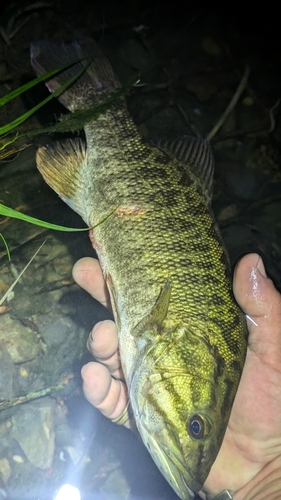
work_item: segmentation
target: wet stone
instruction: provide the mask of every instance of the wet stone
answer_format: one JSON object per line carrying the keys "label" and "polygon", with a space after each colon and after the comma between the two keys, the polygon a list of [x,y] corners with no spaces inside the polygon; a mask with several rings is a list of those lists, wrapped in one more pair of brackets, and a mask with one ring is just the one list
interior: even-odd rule
{"label": "wet stone", "polygon": [[3,400],[12,399],[15,395],[15,383],[17,372],[17,370],[8,351],[7,350],[4,345],[1,345],[0,352],[0,401]]}
{"label": "wet stone", "polygon": [[40,325],[43,337],[49,348],[50,347],[57,347],[65,343],[67,338],[70,343],[72,335],[76,336],[77,328],[75,324],[70,317],[57,317],[53,316],[52,321],[48,321],[48,317],[42,315]]}
{"label": "wet stone", "polygon": [[242,255],[246,252],[253,251],[252,243],[254,239],[254,235],[252,229],[251,229],[242,225],[234,224],[233,225],[223,228],[221,232],[222,232],[223,239],[229,251],[231,261],[233,262],[237,260]]}
{"label": "wet stone", "polygon": [[150,52],[146,51],[142,44],[135,39],[131,39],[124,41],[120,47],[118,52],[121,58],[128,65],[138,71],[142,73],[142,74],[148,71],[151,71],[155,66],[155,61],[153,56]]}
{"label": "wet stone", "polygon": [[225,168],[225,177],[228,188],[232,195],[240,199],[245,200],[255,200],[260,198],[263,192],[265,185],[266,181],[266,177],[262,172],[240,165],[229,163],[227,168]]}
{"label": "wet stone", "polygon": [[56,274],[62,277],[68,278],[68,280],[72,273],[73,261],[71,257],[69,255],[65,254],[65,255],[57,257],[58,258],[54,259],[53,264],[54,270]]}
{"label": "wet stone", "polygon": [[4,79],[7,75],[7,68],[6,64],[2,61],[0,63],[0,79]]}
{"label": "wet stone", "polygon": [[219,90],[224,84],[226,80],[226,73],[218,71],[211,75],[210,76],[207,82],[205,75],[197,74],[191,75],[188,80],[186,86],[189,91],[194,93],[200,102],[205,102],[209,100],[211,96],[216,95]]}
{"label": "wet stone", "polygon": [[55,446],[55,439],[53,413],[53,402],[46,398],[39,402],[37,401],[21,407],[19,411],[12,417],[12,434],[19,444],[30,462],[36,467],[43,469],[51,468]]}
{"label": "wet stone", "polygon": [[164,109],[155,114],[144,123],[140,125],[139,129],[144,136],[148,137],[153,138],[161,136],[168,137],[176,137],[182,134],[183,129],[181,117],[177,111],[172,108],[168,109]]}
{"label": "wet stone", "polygon": [[37,333],[28,328],[23,326],[19,321],[11,319],[8,315],[4,315],[1,319],[0,326],[0,345],[5,347],[14,363],[21,363],[32,360],[39,354],[40,350]]}
{"label": "wet stone", "polygon": [[[9,419],[5,421],[0,423],[0,439],[8,433],[10,428],[11,428],[11,422]],[[1,451],[1,446],[2,442],[0,440],[0,449]]]}
{"label": "wet stone", "polygon": [[8,480],[10,478],[11,472],[11,467],[9,461],[5,458],[1,458],[0,461],[0,476],[5,484]]}
{"label": "wet stone", "polygon": [[221,55],[221,50],[220,48],[213,38],[209,36],[207,36],[203,38],[201,43],[202,45],[203,50],[208,54],[212,56],[217,56]]}
{"label": "wet stone", "polygon": [[[126,500],[130,498],[130,488],[127,481],[125,476],[121,469],[114,469],[108,477],[106,481],[101,490],[107,497],[113,499],[117,499],[121,497],[122,499]],[[118,494],[115,493],[118,492]]]}
{"label": "wet stone", "polygon": [[238,209],[236,205],[235,204],[231,204],[222,208],[217,216],[217,220],[219,221],[223,221],[236,216],[238,213]]}

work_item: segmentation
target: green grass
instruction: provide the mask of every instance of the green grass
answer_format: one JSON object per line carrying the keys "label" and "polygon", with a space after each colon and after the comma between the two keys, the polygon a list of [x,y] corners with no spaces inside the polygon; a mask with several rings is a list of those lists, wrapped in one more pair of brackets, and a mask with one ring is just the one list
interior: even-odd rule
{"label": "green grass", "polygon": [[18,211],[8,207],[0,203],[0,215],[8,217],[14,218],[42,227],[49,229],[60,231],[70,232],[79,231],[84,231],[90,228],[72,228],[49,223],[40,219],[35,218],[22,213]]}
{"label": "green grass", "polygon": [[[0,233],[0,237],[2,240],[4,244],[6,251],[8,259],[8,260],[12,260],[11,259],[9,248],[7,243],[3,235],[1,234],[3,233]],[[1,306],[1,302],[0,304]]]}
{"label": "green grass", "polygon": [[[51,94],[45,99],[22,115],[8,124],[0,127],[0,135],[6,134],[13,130],[29,118],[33,114],[48,102],[55,97],[61,93],[83,73],[87,68],[89,64],[85,66],[63,85],[59,87],[56,91]],[[39,83],[62,71],[72,65],[72,64],[65,65],[34,79],[6,95],[0,98],[0,108],[9,102]]]}
{"label": "green grass", "polygon": [[[0,144],[0,159],[6,157],[9,153],[5,151],[7,146],[15,142],[19,137],[23,137],[23,134],[16,134],[12,136],[7,135],[26,120],[49,101],[61,93],[87,69],[88,65],[85,65],[75,76],[68,80],[65,84],[61,86],[52,94],[28,111],[8,124],[0,127],[0,136],[4,136],[4,140]],[[78,231],[84,231],[89,228],[75,229],[77,228],[70,228],[49,223],[36,218],[31,217],[6,206],[0,203],[0,215],[15,218],[50,229],[69,232]],[[19,87],[15,90],[0,98],[0,108],[19,96],[36,85],[60,72],[71,65],[67,64],[32,80],[26,84]],[[8,244],[1,232],[0,237],[4,244],[8,259],[11,260]]]}
{"label": "green grass", "polygon": [[[15,132],[16,128],[52,99],[61,93],[87,70],[91,61],[90,59],[86,65],[73,77],[42,101],[25,113],[11,122],[5,125],[0,127],[0,156],[0,160],[14,153],[19,151],[24,148],[8,150],[7,147],[20,139],[29,138],[41,134],[50,134],[56,132],[74,132],[80,130],[91,120],[96,119],[109,108],[122,96],[130,90],[134,84],[133,80],[123,87],[102,103],[94,107],[82,110],[78,110],[73,113],[65,115],[61,121],[38,130],[32,130],[25,133],[19,133]],[[57,225],[24,214],[0,203],[0,215],[18,219],[49,229],[68,232],[84,231],[89,229],[88,227],[79,229]],[[58,68],[32,80],[6,95],[0,98],[0,108],[19,96],[39,83],[48,79],[79,61]],[[8,245],[1,232],[0,237],[3,241],[5,246],[8,258],[10,259],[10,255]],[[115,209],[104,219],[96,224],[95,227],[101,224],[114,213]]]}

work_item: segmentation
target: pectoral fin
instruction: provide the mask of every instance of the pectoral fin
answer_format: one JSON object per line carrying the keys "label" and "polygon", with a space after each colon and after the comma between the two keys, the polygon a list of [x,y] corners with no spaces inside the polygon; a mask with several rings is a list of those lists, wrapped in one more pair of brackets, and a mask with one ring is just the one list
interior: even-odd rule
{"label": "pectoral fin", "polygon": [[158,297],[152,309],[136,326],[132,332],[132,335],[135,336],[141,335],[145,331],[151,330],[152,328],[156,329],[160,334],[162,325],[165,318],[168,312],[169,305],[171,292],[171,284],[169,280],[167,280]]}

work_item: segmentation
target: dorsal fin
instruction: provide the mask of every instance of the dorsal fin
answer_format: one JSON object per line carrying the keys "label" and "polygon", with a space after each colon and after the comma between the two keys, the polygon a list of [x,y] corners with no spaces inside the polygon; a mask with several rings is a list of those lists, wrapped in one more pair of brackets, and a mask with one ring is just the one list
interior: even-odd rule
{"label": "dorsal fin", "polygon": [[152,145],[163,151],[173,159],[175,159],[199,181],[207,201],[209,204],[211,202],[214,165],[214,159],[210,144],[207,140],[190,136],[184,136],[174,139],[156,139],[152,141]]}

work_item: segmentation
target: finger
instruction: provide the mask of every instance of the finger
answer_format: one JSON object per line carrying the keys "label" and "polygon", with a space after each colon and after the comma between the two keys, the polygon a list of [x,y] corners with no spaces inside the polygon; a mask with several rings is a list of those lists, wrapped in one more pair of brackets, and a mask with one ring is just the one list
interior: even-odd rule
{"label": "finger", "polygon": [[258,348],[262,350],[266,349],[268,356],[272,356],[276,348],[280,349],[281,343],[281,297],[279,293],[275,288],[271,280],[267,277],[261,257],[256,254],[249,254],[242,258],[235,269],[233,287],[235,296],[238,303],[247,316],[248,329],[250,334],[249,339],[249,345],[253,347],[258,343]]}
{"label": "finger", "polygon": [[280,313],[280,294],[275,288],[271,280],[267,277],[261,257],[257,254],[249,254],[242,258],[236,267],[234,274],[234,280],[233,287],[235,296],[240,306],[246,314],[253,316],[257,318],[265,315],[268,317]]}
{"label": "finger", "polygon": [[110,300],[108,291],[102,273],[98,260],[90,257],[85,257],[76,262],[73,268],[72,274],[75,281],[80,286],[89,293],[97,300],[106,307],[110,309]]}
{"label": "finger", "polygon": [[88,339],[88,349],[95,358],[98,361],[107,367],[111,375],[122,380],[124,378],[118,349],[118,339],[116,326],[114,322],[110,320],[106,320],[100,322],[95,325]]}
{"label": "finger", "polygon": [[[121,415],[127,405],[128,399],[127,392],[125,384],[119,380],[112,378],[107,368],[100,363],[90,362],[82,368],[81,373],[83,380],[83,388],[86,399],[95,407],[101,411],[105,416],[111,419],[115,419]],[[129,421],[126,426],[130,427]]]}

